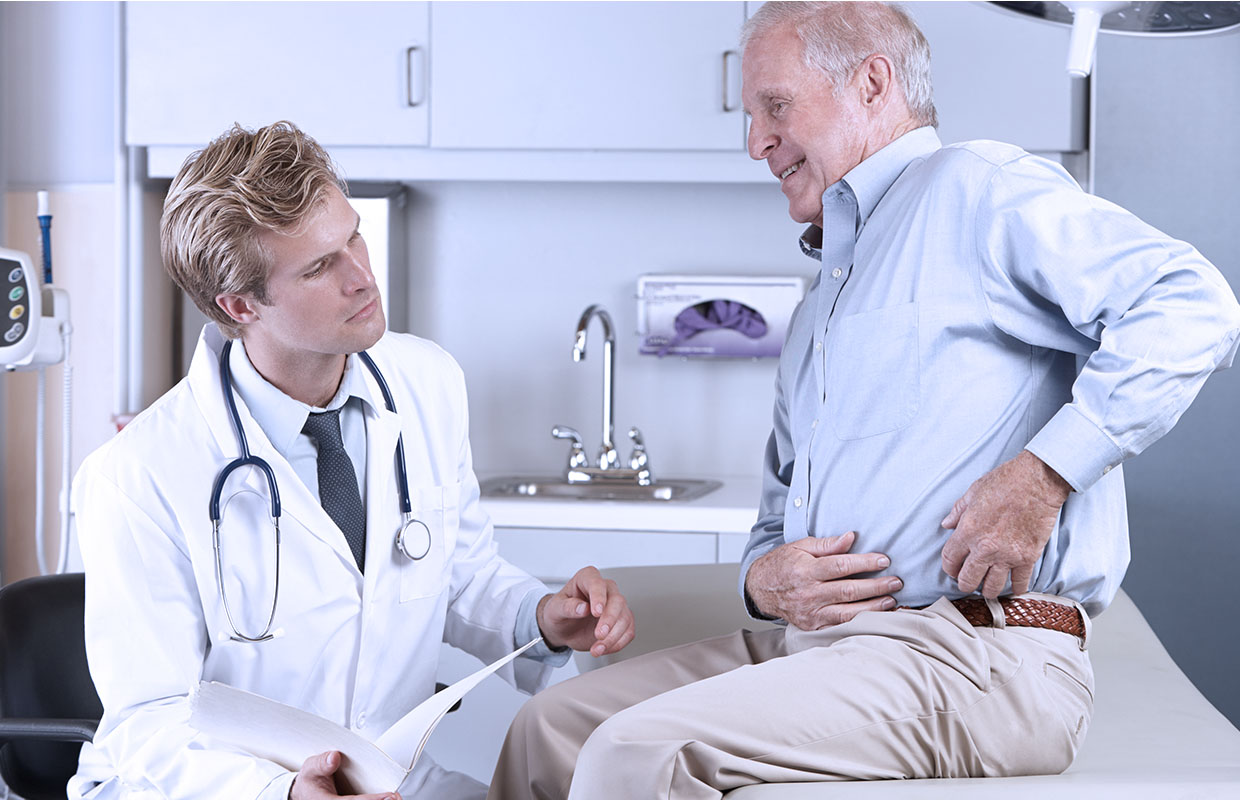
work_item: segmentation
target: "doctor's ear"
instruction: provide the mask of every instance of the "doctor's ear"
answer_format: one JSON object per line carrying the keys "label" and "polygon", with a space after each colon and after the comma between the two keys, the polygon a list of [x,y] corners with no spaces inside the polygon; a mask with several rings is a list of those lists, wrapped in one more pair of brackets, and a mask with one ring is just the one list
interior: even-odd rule
{"label": "doctor's ear", "polygon": [[249,294],[220,294],[215,299],[216,303],[231,319],[240,324],[249,324],[259,319],[258,310],[259,304]]}

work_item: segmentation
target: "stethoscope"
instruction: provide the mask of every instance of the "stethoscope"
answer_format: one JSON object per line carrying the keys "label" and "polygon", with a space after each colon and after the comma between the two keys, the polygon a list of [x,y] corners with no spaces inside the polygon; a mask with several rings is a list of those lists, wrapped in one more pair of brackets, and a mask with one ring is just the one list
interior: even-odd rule
{"label": "stethoscope", "polygon": [[[271,631],[278,602],[280,567],[280,526],[281,506],[277,482],[271,466],[262,458],[251,454],[235,402],[229,358],[232,341],[226,341],[222,349],[219,361],[222,387],[226,400],[229,416],[237,436],[241,456],[226,464],[216,477],[212,489],[209,513],[211,522],[217,583],[226,616],[233,633],[229,638],[235,641],[255,643],[274,639],[279,633]],[[271,611],[263,631],[256,637],[247,636],[240,631],[231,614],[224,583],[219,531],[221,526],[220,499],[226,479],[234,470],[247,466],[257,467],[266,477],[271,503],[271,513],[275,537],[275,576]],[[395,549],[416,562],[425,557],[431,549],[431,534],[427,525],[413,516],[402,437],[398,437],[395,462],[403,522],[395,538]],[[393,397],[384,378],[367,352],[363,351],[357,354],[378,384],[388,411],[396,413]]]}

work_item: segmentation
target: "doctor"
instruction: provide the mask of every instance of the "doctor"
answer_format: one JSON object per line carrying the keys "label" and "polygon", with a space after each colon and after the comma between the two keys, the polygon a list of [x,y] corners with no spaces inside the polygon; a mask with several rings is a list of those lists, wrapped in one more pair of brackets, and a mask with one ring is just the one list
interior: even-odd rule
{"label": "doctor", "polygon": [[[541,634],[546,641],[500,671],[506,681],[535,692],[570,649],[615,653],[634,638],[633,618],[622,595],[592,567],[583,568],[556,594],[499,556],[472,469],[464,378],[453,358],[429,341],[385,331],[385,319],[355,213],[326,153],[295,126],[280,123],[252,132],[236,127],[190,158],[170,188],[161,223],[162,258],[170,275],[208,317],[187,377],[84,463],[75,485],[79,530],[86,571],[86,647],[104,713],[95,741],[84,746],[70,798],[335,798],[336,752],[311,756],[297,773],[212,741],[189,726],[189,692],[202,680],[226,683],[320,715],[372,739],[433,692],[440,641],[450,642],[488,663]],[[423,758],[400,789],[409,798],[481,798],[486,788]],[[280,498],[278,535],[273,524],[273,488]],[[212,545],[218,487],[219,547]],[[248,449],[252,461],[226,471]],[[395,543],[403,527],[408,537],[403,552]],[[402,515],[406,483],[410,516]]]}

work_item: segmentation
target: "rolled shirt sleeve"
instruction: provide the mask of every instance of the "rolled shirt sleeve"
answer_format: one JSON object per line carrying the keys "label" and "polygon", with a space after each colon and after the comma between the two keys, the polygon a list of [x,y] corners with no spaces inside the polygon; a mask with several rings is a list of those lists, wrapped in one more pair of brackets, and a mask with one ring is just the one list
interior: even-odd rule
{"label": "rolled shirt sleeve", "polygon": [[985,300],[997,328],[1032,345],[1076,353],[1084,363],[1072,388],[1072,399],[1035,434],[1027,447],[1079,491],[1084,491],[1120,462],[1142,451],[1173,427],[1213,371],[1231,365],[1240,339],[1240,306],[1220,272],[1189,244],[1174,240],[1112,203],[1081,191],[1058,164],[1027,156],[997,166],[979,203],[975,225],[980,275]]}

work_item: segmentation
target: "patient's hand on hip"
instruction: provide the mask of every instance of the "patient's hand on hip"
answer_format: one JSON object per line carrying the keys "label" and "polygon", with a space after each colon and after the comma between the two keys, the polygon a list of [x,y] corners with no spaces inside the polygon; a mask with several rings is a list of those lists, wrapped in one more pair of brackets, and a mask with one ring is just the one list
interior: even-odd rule
{"label": "patient's hand on hip", "polygon": [[898,577],[856,578],[851,576],[885,569],[891,563],[885,555],[877,553],[848,553],[857,535],[851,531],[840,536],[824,538],[809,537],[781,545],[755,561],[746,576],[746,590],[758,609],[769,616],[782,619],[801,630],[816,630],[849,621],[863,611],[893,609],[896,600],[890,595],[903,587]]}

